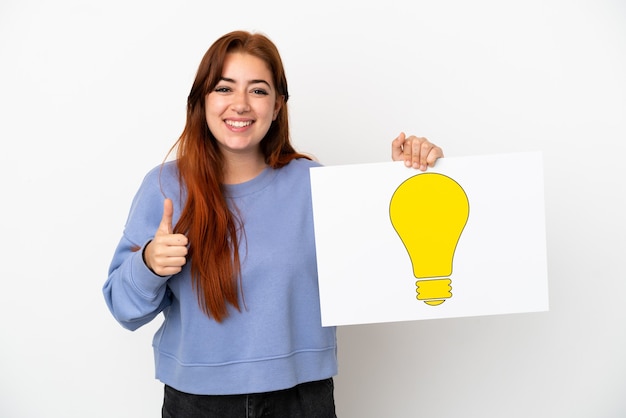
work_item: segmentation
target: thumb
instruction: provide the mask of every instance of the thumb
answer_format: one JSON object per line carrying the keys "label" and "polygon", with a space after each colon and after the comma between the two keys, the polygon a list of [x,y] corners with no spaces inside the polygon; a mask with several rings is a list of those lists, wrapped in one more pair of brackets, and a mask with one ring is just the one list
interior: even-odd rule
{"label": "thumb", "polygon": [[400,133],[392,142],[392,158],[395,162],[396,161],[403,159],[403,147],[405,142],[406,136],[404,132],[400,132]]}
{"label": "thumb", "polygon": [[173,203],[171,199],[165,198],[163,206],[163,214],[158,230],[158,232],[166,234],[172,234],[173,230],[172,224],[173,212]]}

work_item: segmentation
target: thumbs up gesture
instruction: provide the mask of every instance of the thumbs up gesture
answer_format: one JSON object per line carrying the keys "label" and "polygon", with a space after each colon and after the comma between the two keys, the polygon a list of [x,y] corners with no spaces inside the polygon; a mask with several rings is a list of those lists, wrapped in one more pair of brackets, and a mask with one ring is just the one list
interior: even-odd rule
{"label": "thumbs up gesture", "polygon": [[173,202],[169,199],[165,199],[163,207],[163,215],[159,226],[152,241],[148,243],[144,251],[144,261],[149,268],[156,274],[162,276],[167,276],[175,274],[181,271],[186,262],[188,238],[182,234],[174,234],[172,225],[173,211]]}

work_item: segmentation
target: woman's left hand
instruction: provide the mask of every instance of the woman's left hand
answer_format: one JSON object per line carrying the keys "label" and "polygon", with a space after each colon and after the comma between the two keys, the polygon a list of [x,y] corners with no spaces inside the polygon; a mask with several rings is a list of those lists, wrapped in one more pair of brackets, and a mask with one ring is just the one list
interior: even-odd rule
{"label": "woman's left hand", "polygon": [[392,141],[392,159],[395,161],[404,161],[406,166],[415,168],[424,171],[429,167],[433,167],[437,159],[444,157],[442,149],[429,141],[425,138],[413,136],[406,137],[405,133],[400,133],[400,135]]}

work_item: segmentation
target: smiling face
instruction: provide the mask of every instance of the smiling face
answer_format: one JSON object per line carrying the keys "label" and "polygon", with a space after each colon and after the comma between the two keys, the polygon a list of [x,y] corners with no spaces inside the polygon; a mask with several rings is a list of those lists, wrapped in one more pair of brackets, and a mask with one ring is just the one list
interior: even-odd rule
{"label": "smiling face", "polygon": [[261,59],[249,54],[236,52],[227,54],[220,79],[214,89],[205,96],[206,119],[209,129],[216,139],[223,154],[227,159],[235,155],[242,156],[262,157],[259,144],[266,134],[279,111],[282,103],[282,97],[277,94],[273,81],[273,76],[267,64]]}

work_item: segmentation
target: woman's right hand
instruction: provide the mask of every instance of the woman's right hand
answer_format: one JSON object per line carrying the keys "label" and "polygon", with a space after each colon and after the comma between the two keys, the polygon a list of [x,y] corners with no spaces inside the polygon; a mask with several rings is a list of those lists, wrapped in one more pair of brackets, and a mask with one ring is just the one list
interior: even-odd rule
{"label": "woman's right hand", "polygon": [[153,239],[146,246],[143,253],[144,262],[149,269],[159,276],[171,276],[181,271],[186,262],[188,240],[186,236],[182,234],[174,234],[172,225],[173,211],[173,203],[170,199],[166,198],[164,202],[162,219]]}

